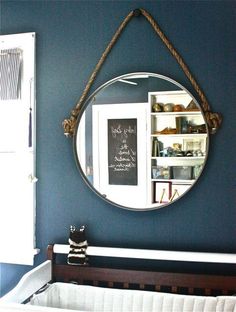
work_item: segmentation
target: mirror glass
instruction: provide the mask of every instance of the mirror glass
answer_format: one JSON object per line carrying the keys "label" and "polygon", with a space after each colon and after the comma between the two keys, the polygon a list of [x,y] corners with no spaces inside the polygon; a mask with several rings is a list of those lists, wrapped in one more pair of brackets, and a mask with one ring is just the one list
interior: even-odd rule
{"label": "mirror glass", "polygon": [[204,116],[200,106],[192,95],[181,85],[172,79],[158,74],[138,72],[123,75],[109,81],[97,89],[89,98],[83,106],[79,114],[74,139],[74,149],[77,165],[86,183],[103,199],[120,207],[129,209],[142,210],[150,210],[166,206],[182,197],[195,183],[201,174],[207,158],[209,142],[209,132]]}

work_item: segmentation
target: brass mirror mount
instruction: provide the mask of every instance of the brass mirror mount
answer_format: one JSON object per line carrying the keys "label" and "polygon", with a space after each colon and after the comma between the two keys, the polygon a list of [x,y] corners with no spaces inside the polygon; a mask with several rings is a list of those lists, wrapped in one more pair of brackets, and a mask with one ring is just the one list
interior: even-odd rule
{"label": "brass mirror mount", "polygon": [[74,109],[73,109],[69,118],[64,120],[62,124],[64,129],[65,136],[70,137],[74,137],[75,128],[78,116],[81,108],[84,103],[90,89],[97,75],[107,56],[108,55],[120,36],[122,32],[132,18],[133,17],[138,17],[143,15],[151,25],[156,33],[168,49],[169,51],[176,60],[180,66],[191,83],[194,89],[198,95],[200,100],[199,102],[203,111],[207,124],[209,128],[209,132],[212,134],[216,133],[222,122],[222,116],[218,113],[211,112],[209,104],[203,92],[200,88],[197,82],[190,72],[189,68],[188,68],[183,59],[163,32],[158,24],[148,12],[144,9],[140,8],[132,11],[128,14],[120,25],[106,48],[89,79],[85,88],[79,100]]}

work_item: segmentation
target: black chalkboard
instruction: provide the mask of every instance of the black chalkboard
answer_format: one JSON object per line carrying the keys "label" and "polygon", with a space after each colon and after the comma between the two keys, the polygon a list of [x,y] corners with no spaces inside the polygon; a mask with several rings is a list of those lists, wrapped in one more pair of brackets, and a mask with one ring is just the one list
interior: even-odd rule
{"label": "black chalkboard", "polygon": [[108,119],[108,160],[109,182],[110,185],[137,185],[137,119]]}

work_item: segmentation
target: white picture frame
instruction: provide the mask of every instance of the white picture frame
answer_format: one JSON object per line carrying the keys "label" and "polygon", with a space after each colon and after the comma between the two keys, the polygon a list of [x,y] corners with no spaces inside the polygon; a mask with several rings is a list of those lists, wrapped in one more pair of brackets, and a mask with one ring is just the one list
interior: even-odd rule
{"label": "white picture frame", "polygon": [[196,151],[200,150],[203,153],[205,153],[206,149],[206,138],[204,137],[198,137],[194,138],[189,138],[183,139],[183,150],[186,151]]}

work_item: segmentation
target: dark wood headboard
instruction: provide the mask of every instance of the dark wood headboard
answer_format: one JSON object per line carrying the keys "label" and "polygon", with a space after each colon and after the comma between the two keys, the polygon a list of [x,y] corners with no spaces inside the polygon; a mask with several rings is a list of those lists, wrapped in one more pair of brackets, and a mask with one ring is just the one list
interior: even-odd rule
{"label": "dark wood headboard", "polygon": [[158,291],[172,293],[176,293],[196,295],[204,295],[208,296],[213,295],[231,295],[236,294],[236,276],[209,275],[182,273],[160,272],[108,268],[104,268],[85,266],[79,266],[63,264],[58,264],[56,261],[56,254],[53,250],[53,245],[49,245],[47,252],[48,259],[52,261],[52,276],[53,282],[74,282],[80,284],[117,288],[148,290]]}

